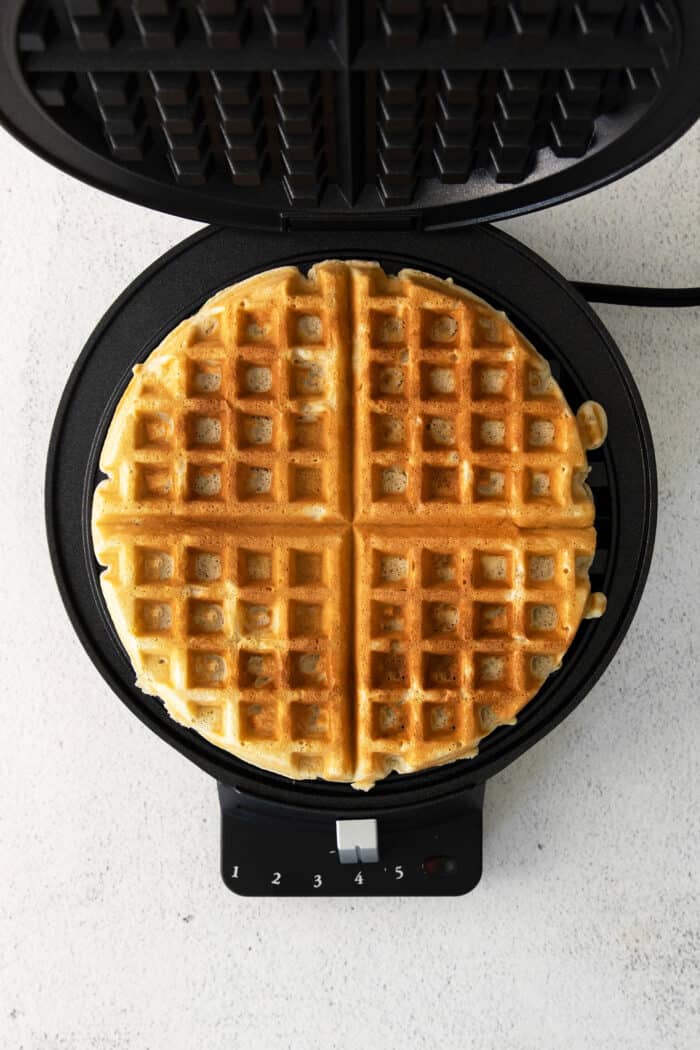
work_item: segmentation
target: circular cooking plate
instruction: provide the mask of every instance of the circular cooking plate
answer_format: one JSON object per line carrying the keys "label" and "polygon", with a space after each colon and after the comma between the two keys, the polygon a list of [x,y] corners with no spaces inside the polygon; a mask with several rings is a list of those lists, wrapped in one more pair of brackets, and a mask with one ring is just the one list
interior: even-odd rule
{"label": "circular cooking plate", "polygon": [[[219,780],[282,801],[308,807],[367,811],[419,802],[485,780],[513,760],[554,727],[577,705],[606,667],[623,638],[639,600],[650,562],[656,515],[656,479],[652,443],[642,403],[626,364],[607,331],[568,282],[536,255],[506,235],[486,226],[442,234],[384,233],[377,248],[371,233],[333,231],[249,236],[226,229],[208,228],[181,244],[146,270],[111,307],[84,348],[66,387],[55,422],[47,467],[46,506],[50,548],[58,583],[71,620],[94,663],[118,696],[154,732]],[[499,728],[483,741],[478,756],[422,773],[390,776],[367,793],[323,781],[293,781],[252,767],[171,720],[161,702],[142,693],[134,684],[134,673],[114,631],[102,597],[90,535],[91,499],[99,477],[98,461],[106,430],[136,362],[142,361],[173,327],[192,314],[216,291],[261,270],[291,263],[306,270],[315,262],[330,258],[376,258],[389,273],[408,266],[451,278],[505,311],[548,361],[572,407],[590,398],[602,402],[609,416],[609,437],[602,449],[588,455],[597,512],[598,548],[591,574],[592,587],[609,596],[605,617],[583,623],[562,665],[520,715],[516,726]]]}

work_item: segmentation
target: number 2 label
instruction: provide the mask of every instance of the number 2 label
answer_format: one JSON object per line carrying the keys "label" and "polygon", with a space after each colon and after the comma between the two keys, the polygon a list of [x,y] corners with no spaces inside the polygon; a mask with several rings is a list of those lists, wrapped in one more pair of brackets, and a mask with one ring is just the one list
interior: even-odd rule
{"label": "number 2 label", "polygon": [[276,886],[281,884],[281,872],[274,872],[271,880],[271,884]]}

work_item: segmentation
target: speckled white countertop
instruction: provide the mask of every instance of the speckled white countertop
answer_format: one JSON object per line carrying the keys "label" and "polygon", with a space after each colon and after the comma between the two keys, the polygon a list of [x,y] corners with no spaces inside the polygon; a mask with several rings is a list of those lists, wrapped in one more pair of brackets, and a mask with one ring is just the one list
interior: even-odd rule
{"label": "speckled white countertop", "polygon": [[[697,687],[699,527],[698,405],[700,400],[700,312],[600,308],[642,391],[656,443],[661,507],[655,557],[643,601],[621,651],[590,695],[565,723],[488,785],[485,814],[485,874],[477,890],[465,899],[245,900],[226,892],[218,875],[218,809],[214,783],[144,728],[108,690],[73,634],[52,578],[43,525],[43,474],[49,431],[69,369],[102,312],[143,268],[197,227],[103,195],[56,172],[4,135],[0,140],[2,300],[0,453],[7,515],[0,524],[0,669],[3,703],[0,777],[0,1046],[9,1050],[210,1050],[357,1047],[502,1050],[689,1050],[698,1043],[698,887],[700,706]],[[587,198],[502,224],[572,278],[669,285],[699,283],[700,139],[697,128],[646,168]]]}

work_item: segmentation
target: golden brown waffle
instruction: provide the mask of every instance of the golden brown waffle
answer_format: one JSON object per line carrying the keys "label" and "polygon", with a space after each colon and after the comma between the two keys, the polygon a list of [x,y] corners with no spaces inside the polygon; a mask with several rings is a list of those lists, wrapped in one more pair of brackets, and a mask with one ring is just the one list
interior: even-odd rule
{"label": "golden brown waffle", "polygon": [[306,279],[293,266],[270,271],[223,292],[208,302],[198,316],[179,325],[135,372],[116,413],[102,453],[101,467],[111,478],[96,490],[94,520],[121,518],[126,508],[142,517],[304,523],[312,519],[338,523],[348,519],[350,504],[347,434],[349,425],[346,347],[348,338],[347,307],[348,270],[343,264],[331,263],[316,268],[315,279]]}
{"label": "golden brown waffle", "polygon": [[304,277],[292,266],[267,272],[217,294],[195,317],[179,325],[135,372],[110,425],[100,464],[107,477],[94,493],[93,536],[107,606],[144,691],[163,698],[172,717],[253,764],[296,778],[319,776],[367,787],[392,769],[407,772],[475,753],[480,738],[515,716],[560,662],[590,604],[588,570],[596,545],[585,452],[604,438],[605,420],[599,406],[583,405],[578,425],[544,361],[500,313],[454,285],[410,270],[388,278],[376,264],[325,262]]}
{"label": "golden brown waffle", "polygon": [[510,724],[550,673],[558,668],[583,616],[590,591],[588,572],[595,550],[594,529],[521,530],[506,524],[490,531],[439,527],[428,532],[414,528],[358,529],[356,555],[357,785],[370,785],[393,770],[405,773],[476,754],[478,740],[501,724]]}
{"label": "golden brown waffle", "polygon": [[306,531],[284,526],[266,530],[241,527],[234,531],[197,524],[169,531],[118,527],[104,531],[99,559],[108,566],[101,582],[109,610],[137,674],[142,691],[162,697],[174,719],[197,729],[211,741],[254,763],[293,777],[323,775],[329,779],[349,780],[353,775],[352,734],[345,627],[350,620],[350,590],[349,529]]}
{"label": "golden brown waffle", "polygon": [[355,464],[355,515],[364,521],[387,524],[426,522],[441,524],[508,520],[522,527],[591,525],[594,518],[593,500],[585,482],[587,464],[576,421],[544,361],[505,317],[463,289],[416,271],[405,270],[397,277],[387,277],[375,263],[353,266],[353,335],[355,378]]}

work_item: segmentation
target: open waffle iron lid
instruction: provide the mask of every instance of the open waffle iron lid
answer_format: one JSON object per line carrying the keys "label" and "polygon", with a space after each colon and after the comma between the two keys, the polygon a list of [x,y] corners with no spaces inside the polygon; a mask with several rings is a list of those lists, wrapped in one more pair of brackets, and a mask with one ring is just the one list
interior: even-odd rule
{"label": "open waffle iron lid", "polygon": [[6,127],[48,161],[95,186],[146,206],[207,222],[260,230],[328,227],[432,229],[486,221],[540,208],[589,191],[644,163],[676,139],[697,117],[700,92],[694,66],[700,46],[700,6],[693,0],[268,0],[5,0],[0,9],[0,105]]}

